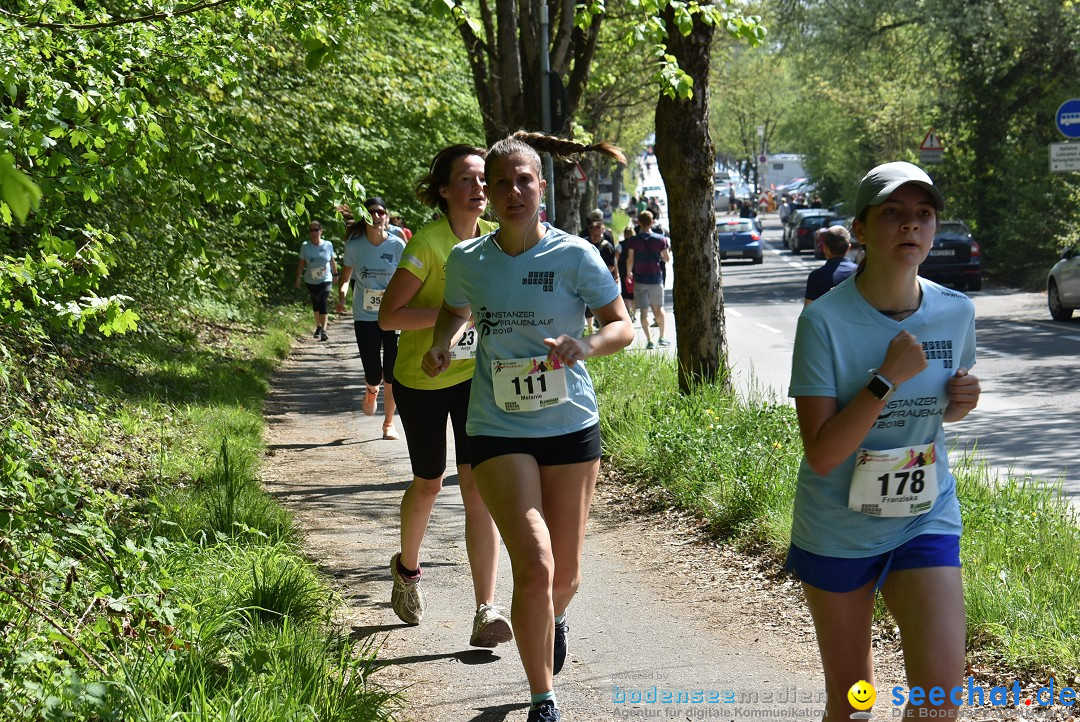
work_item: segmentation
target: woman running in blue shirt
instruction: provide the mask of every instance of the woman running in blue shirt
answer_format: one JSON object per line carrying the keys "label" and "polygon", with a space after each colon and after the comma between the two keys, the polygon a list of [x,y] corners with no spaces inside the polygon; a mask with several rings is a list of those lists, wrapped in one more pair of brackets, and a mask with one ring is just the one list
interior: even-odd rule
{"label": "woman running in blue shirt", "polygon": [[[847,691],[861,681],[874,684],[871,629],[875,594],[879,589],[900,630],[909,687],[950,689],[960,683],[965,667],[965,618],[959,554],[961,524],[955,479],[950,472],[942,423],[961,420],[978,404],[979,381],[967,371],[975,362],[974,308],[968,297],[918,277],[917,270],[930,251],[944,201],[929,177],[913,164],[898,162],[877,166],[864,177],[856,194],[854,233],[867,249],[863,267],[801,312],[796,336],[790,394],[794,396],[805,453],[798,475],[788,568],[798,573],[815,626],[826,678],[828,722],[846,721],[855,710]],[[943,715],[954,706],[948,698],[937,710]]]}
{"label": "woman running in blue shirt", "polygon": [[[559,720],[551,679],[562,667],[566,653],[566,609],[578,587],[585,527],[601,454],[596,397],[583,361],[588,357],[615,353],[633,341],[633,332],[617,285],[599,253],[588,242],[539,221],[540,205],[546,187],[537,150],[561,156],[595,150],[624,162],[620,150],[606,144],[588,146],[545,135],[520,131],[489,148],[485,167],[489,197],[501,223],[498,230],[454,247],[447,262],[445,301],[437,319],[432,346],[423,359],[423,371],[434,377],[450,368],[452,342],[473,315],[479,339],[467,424],[473,468],[479,490],[503,537],[512,562],[514,580],[512,623],[531,692],[530,722]],[[585,307],[590,307],[603,325],[597,333],[583,337]]]}

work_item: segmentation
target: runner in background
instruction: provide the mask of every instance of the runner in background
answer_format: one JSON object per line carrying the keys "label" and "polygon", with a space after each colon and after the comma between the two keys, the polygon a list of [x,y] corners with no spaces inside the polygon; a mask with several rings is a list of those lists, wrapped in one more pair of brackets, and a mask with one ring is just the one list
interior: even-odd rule
{"label": "runner in background", "polygon": [[[625,162],[619,150],[607,144],[585,145],[537,133],[518,132],[489,148],[485,169],[491,201],[501,223],[499,230],[455,247],[448,258],[445,300],[436,325],[432,346],[423,359],[423,370],[435,379],[452,370],[452,343],[474,312],[480,336],[467,425],[476,481],[506,544],[513,566],[514,586],[512,616],[517,645],[531,690],[530,722],[560,720],[552,683],[566,658],[568,628],[566,610],[580,583],[580,562],[586,524],[601,453],[596,397],[583,359],[614,353],[631,343],[634,334],[615,280],[599,254],[588,242],[537,220],[545,187],[537,150],[559,156],[593,150]],[[599,332],[583,338],[584,312],[588,305],[603,325]]]}
{"label": "runner in background", "polygon": [[[950,471],[942,423],[961,420],[976,406],[981,392],[977,378],[967,372],[975,361],[974,306],[967,297],[916,276],[931,248],[944,198],[928,176],[913,164],[898,162],[877,166],[863,178],[856,193],[854,232],[866,246],[866,259],[860,270],[803,310],[797,328],[790,393],[795,399],[804,454],[798,477],[787,567],[799,575],[815,626],[827,684],[826,722],[846,721],[853,712],[846,693],[860,680],[874,684],[871,629],[876,593],[879,589],[901,632],[908,687],[951,689],[961,683],[965,667],[965,616],[959,554],[960,516],[955,479]],[[936,710],[945,717],[957,706],[948,697]]]}
{"label": "runner in background", "polygon": [[484,175],[484,149],[455,144],[437,153],[430,166],[429,173],[416,184],[417,198],[443,215],[414,234],[384,294],[378,318],[383,329],[402,329],[395,368],[395,395],[408,446],[414,479],[402,498],[400,513],[400,551],[391,559],[392,607],[402,622],[419,624],[427,605],[421,584],[420,551],[433,506],[442,485],[446,466],[446,426],[448,416],[454,429],[458,482],[465,510],[465,535],[476,603],[470,645],[490,648],[513,637],[509,621],[494,604],[499,535],[474,481],[465,427],[477,339],[475,329],[468,329],[454,348],[454,359],[445,374],[433,379],[421,371],[421,361],[432,341],[432,330],[444,295],[446,258],[457,243],[489,232],[495,225],[481,219],[487,204]]}
{"label": "runner in background", "polygon": [[[355,268],[357,277],[353,300],[354,329],[365,376],[366,393],[363,402],[363,414],[370,416],[375,414],[380,385],[385,381],[383,438],[393,440],[399,438],[393,422],[396,405],[393,391],[394,369],[397,352],[397,335],[395,331],[384,331],[378,325],[378,314],[384,292],[401,258],[406,242],[387,231],[388,219],[385,203],[381,198],[373,197],[364,202],[372,220],[370,224],[362,218],[347,226],[349,239],[344,249],[336,312],[345,312],[345,298],[349,283]],[[349,209],[342,205],[339,209],[343,213]]]}
{"label": "runner in background", "polygon": [[312,220],[309,225],[310,240],[304,241],[301,247],[296,271],[295,286],[299,288],[302,281],[307,287],[311,300],[316,327],[313,334],[314,338],[324,341],[328,339],[326,328],[328,313],[329,297],[333,281],[337,274],[333,245],[328,241],[322,240],[322,227],[320,221]]}

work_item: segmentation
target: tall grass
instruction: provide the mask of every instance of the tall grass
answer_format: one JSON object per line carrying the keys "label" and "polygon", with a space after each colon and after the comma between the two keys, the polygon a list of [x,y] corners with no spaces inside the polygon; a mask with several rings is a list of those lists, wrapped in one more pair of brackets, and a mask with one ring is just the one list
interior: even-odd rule
{"label": "tall grass", "polygon": [[[704,386],[687,395],[679,394],[674,360],[661,356],[631,352],[588,361],[599,396],[605,455],[608,464],[629,481],[658,488],[670,504],[699,513],[718,537],[767,555],[779,565],[788,546],[794,493],[802,449],[794,409],[757,396],[745,402],[715,386]],[[1007,483],[993,477],[986,466],[969,456],[952,459],[965,527],[961,541],[969,646],[1012,670],[1080,676],[1080,526],[1053,486],[1035,482]]]}
{"label": "tall grass", "polygon": [[354,642],[331,623],[340,601],[299,553],[293,521],[260,487],[258,476],[263,447],[261,410],[270,372],[287,351],[296,314],[255,314],[242,321],[191,317],[150,319],[135,336],[75,349],[78,370],[57,359],[32,382],[48,389],[48,406],[21,405],[18,417],[0,430],[0,599],[0,720],[241,720],[253,722],[389,719],[395,696],[372,681],[375,649]]}

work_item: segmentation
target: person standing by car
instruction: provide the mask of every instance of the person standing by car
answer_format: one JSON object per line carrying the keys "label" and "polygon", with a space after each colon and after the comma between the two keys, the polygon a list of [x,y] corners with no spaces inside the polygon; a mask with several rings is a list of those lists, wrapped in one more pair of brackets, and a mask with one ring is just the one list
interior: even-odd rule
{"label": "person standing by car", "polygon": [[[976,359],[974,308],[971,300],[916,275],[930,251],[944,199],[927,174],[913,164],[897,162],[874,167],[861,181],[856,194],[854,232],[867,249],[861,270],[804,310],[798,320],[789,393],[795,401],[804,454],[798,473],[787,568],[798,573],[815,628],[826,680],[826,722],[846,721],[853,711],[846,693],[857,681],[874,679],[871,635],[876,593],[880,591],[901,632],[908,687],[952,689],[961,683],[965,667],[965,615],[959,552],[960,512],[942,424],[963,419],[977,404],[980,394],[979,380],[968,371]],[[937,712],[946,717],[957,705],[947,698]]]}
{"label": "person standing by car", "polygon": [[836,225],[818,230],[817,235],[822,245],[826,261],[821,267],[812,271],[808,276],[804,298],[804,307],[823,295],[855,272],[858,267],[846,257],[851,245],[849,232],[843,226]]}
{"label": "person standing by car", "polygon": [[309,225],[310,240],[304,241],[301,247],[295,277],[295,287],[299,288],[302,281],[308,289],[316,325],[313,336],[322,341],[328,340],[326,329],[328,315],[329,297],[333,281],[337,276],[337,270],[334,251],[331,242],[322,240],[322,227],[319,221],[313,220]]}

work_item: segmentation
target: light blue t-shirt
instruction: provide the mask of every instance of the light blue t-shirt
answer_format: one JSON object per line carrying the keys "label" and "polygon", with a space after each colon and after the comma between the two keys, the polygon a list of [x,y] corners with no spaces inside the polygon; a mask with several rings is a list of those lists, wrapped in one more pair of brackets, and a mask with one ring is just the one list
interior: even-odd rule
{"label": "light blue t-shirt", "polygon": [[549,437],[580,431],[599,422],[595,392],[583,361],[566,368],[567,402],[534,411],[505,412],[495,404],[491,368],[492,361],[544,356],[549,350],[542,340],[566,334],[579,339],[583,333],[585,307],[600,308],[619,298],[619,290],[595,247],[582,238],[570,235],[545,223],[546,233],[534,246],[515,258],[507,255],[497,245],[499,230],[453,247],[446,265],[445,303],[454,307],[470,306],[480,333],[467,422],[467,434],[509,437]]}
{"label": "light blue t-shirt", "polygon": [[310,284],[324,284],[333,282],[331,260],[335,257],[332,244],[327,239],[322,239],[318,245],[313,244],[309,241],[304,241],[298,255],[305,261],[303,280]]}
{"label": "light blue t-shirt", "polygon": [[345,247],[342,264],[353,269],[352,278],[354,284],[353,305],[353,316],[355,321],[378,321],[378,308],[381,304],[382,293],[386,288],[400,261],[405,244],[398,236],[389,233],[387,238],[376,247],[363,235],[350,239]]}
{"label": "light blue t-shirt", "polygon": [[919,277],[924,297],[917,312],[899,322],[875,310],[857,290],[854,274],[805,309],[798,322],[789,395],[835,397],[841,410],[867,385],[870,370],[881,366],[890,342],[902,329],[911,333],[922,345],[929,365],[922,372],[900,385],[859,447],[878,451],[934,442],[939,493],[929,513],[907,517],[876,517],[848,509],[848,494],[856,458],[854,453],[825,477],[814,473],[804,457],[799,470],[792,527],[792,543],[815,554],[846,558],[859,558],[887,552],[922,534],[960,534],[961,524],[955,480],[949,469],[942,422],[947,403],[946,382],[960,367],[970,369],[975,362],[974,304],[964,295]]}

